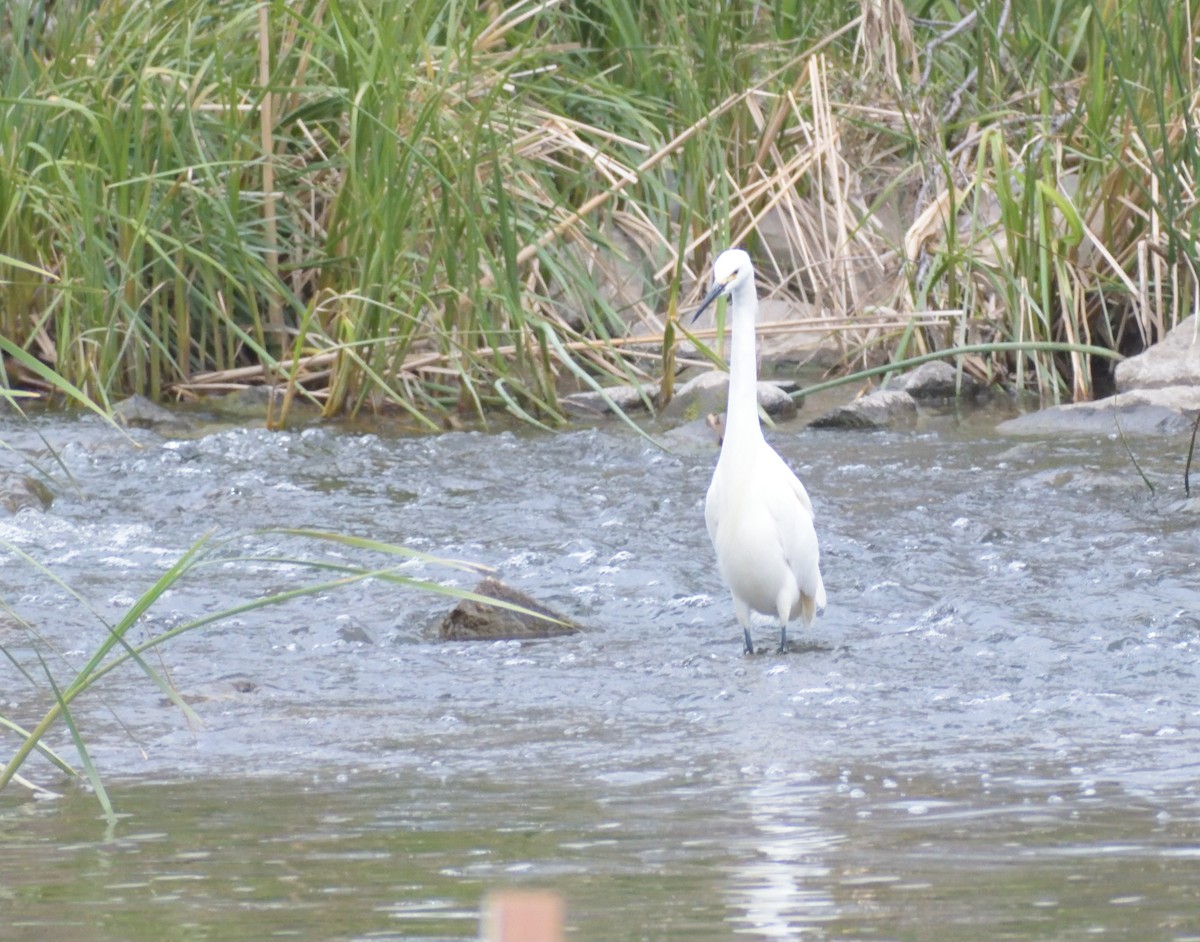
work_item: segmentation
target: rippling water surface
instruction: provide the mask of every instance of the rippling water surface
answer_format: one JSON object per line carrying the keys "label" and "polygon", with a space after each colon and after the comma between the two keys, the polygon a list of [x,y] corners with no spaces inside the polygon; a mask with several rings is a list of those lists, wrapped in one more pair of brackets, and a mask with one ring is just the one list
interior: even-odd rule
{"label": "rippling water surface", "polygon": [[[547,436],[507,433],[405,438],[326,427],[283,433],[231,428],[180,441],[134,431],[138,447],[89,420],[4,421],[5,463],[27,474],[32,460],[53,482],[53,504],[0,517],[0,538],[47,567],[92,608],[9,552],[0,569],[0,598],[38,634],[0,613],[0,715],[32,726],[51,701],[35,657],[35,647],[63,682],[145,590],[205,532],[243,552],[194,571],[151,609],[131,639],[324,575],[267,563],[268,555],[363,563],[368,554],[259,530],[300,526],[367,537],[494,566],[500,577],[591,627],[584,635],[526,643],[436,643],[429,632],[451,601],[377,580],[242,614],[170,641],[149,662],[194,704],[197,726],[134,666],[117,671],[77,703],[74,716],[122,819],[108,830],[92,795],[68,787],[60,800],[34,800],[14,786],[0,796],[0,914],[13,938],[474,938],[481,894],[505,885],[551,886],[565,895],[573,939],[1200,939],[1200,605],[1200,520],[1182,500],[1184,442],[1132,441],[1151,495],[1117,439],[1020,442],[993,434],[988,416],[966,422],[944,419],[907,433],[830,433],[782,427],[771,438],[807,483],[817,509],[829,606],[793,654],[747,657],[703,527],[702,500],[716,452],[702,445],[669,454],[617,427]],[[473,576],[411,563],[405,574],[470,587]],[[58,773],[36,759],[24,774],[61,791]],[[69,734],[59,725],[48,741],[74,760]],[[762,622],[755,639],[770,646],[776,629]]]}

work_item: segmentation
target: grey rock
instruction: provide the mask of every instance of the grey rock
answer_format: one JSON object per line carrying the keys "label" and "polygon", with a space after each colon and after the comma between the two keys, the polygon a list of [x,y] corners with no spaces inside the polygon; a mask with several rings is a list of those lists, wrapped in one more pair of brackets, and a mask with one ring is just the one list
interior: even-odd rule
{"label": "grey rock", "polygon": [[1175,513],[1184,513],[1200,515],[1200,496],[1191,496],[1179,501],[1174,502],[1171,508]]}
{"label": "grey rock", "polygon": [[282,386],[258,385],[252,385],[233,390],[222,396],[214,397],[208,401],[212,409],[227,417],[256,419],[264,416],[272,405],[278,407],[283,401],[285,392]]}
{"label": "grey rock", "polygon": [[172,412],[143,396],[136,394],[116,404],[113,408],[113,419],[123,426],[149,429],[162,433],[175,433],[187,431],[192,427],[192,423],[187,419]]}
{"label": "grey rock", "polygon": [[0,505],[10,513],[14,514],[23,509],[30,508],[44,510],[49,508],[53,500],[53,495],[49,488],[39,480],[22,474],[5,472],[0,474]]}
{"label": "grey rock", "polygon": [[[729,380],[728,374],[721,371],[710,371],[701,374],[688,381],[677,389],[670,403],[662,411],[661,416],[669,425],[700,420],[710,413],[724,414],[727,405]],[[759,405],[769,417],[779,420],[786,420],[794,417],[798,409],[796,402],[787,392],[785,387],[795,384],[767,381],[759,381],[757,388]]]}
{"label": "grey rock", "polygon": [[999,424],[997,430],[1006,434],[1047,436],[1056,434],[1109,435],[1120,433],[1128,435],[1172,435],[1190,432],[1192,424],[1200,410],[1200,386],[1173,386],[1129,391],[1098,401],[1056,406],[1013,418]]}
{"label": "grey rock", "polygon": [[678,454],[715,456],[720,447],[723,428],[723,419],[715,413],[710,413],[705,416],[669,429],[658,436],[659,440],[669,451]]}
{"label": "grey rock", "polygon": [[623,385],[604,388],[604,395],[594,390],[589,390],[569,394],[561,398],[561,404],[566,411],[578,417],[596,417],[613,412],[614,405],[623,412],[645,411],[648,403],[654,404],[659,394],[659,383],[648,383],[642,386]]}
{"label": "grey rock", "polygon": [[1141,353],[1118,364],[1115,373],[1115,380],[1118,393],[1139,389],[1200,385],[1200,338],[1197,334],[1198,324],[1197,316],[1193,315],[1176,326],[1159,342]]}
{"label": "grey rock", "polygon": [[917,405],[915,399],[906,391],[886,389],[876,391],[833,409],[811,423],[811,427],[833,429],[881,429],[913,426],[917,418]]}
{"label": "grey rock", "polygon": [[473,589],[474,594],[510,603],[540,614],[543,618],[474,600],[462,599],[443,619],[438,630],[440,640],[513,640],[543,638],[574,634],[584,629],[567,617],[540,603],[525,593],[488,576],[480,581]]}
{"label": "grey rock", "polygon": [[961,387],[959,371],[944,359],[925,363],[895,378],[888,384],[887,388],[906,392],[917,401],[952,401],[961,397],[975,397],[984,389],[974,378],[967,374],[961,374]]}

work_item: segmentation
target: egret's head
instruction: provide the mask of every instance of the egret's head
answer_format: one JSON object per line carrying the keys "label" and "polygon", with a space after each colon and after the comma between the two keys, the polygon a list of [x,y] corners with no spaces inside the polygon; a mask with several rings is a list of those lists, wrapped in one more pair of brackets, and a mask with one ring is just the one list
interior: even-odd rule
{"label": "egret's head", "polygon": [[693,323],[707,307],[720,297],[729,295],[739,285],[753,278],[753,269],[748,253],[740,249],[730,249],[721,253],[714,262],[714,284],[692,317]]}

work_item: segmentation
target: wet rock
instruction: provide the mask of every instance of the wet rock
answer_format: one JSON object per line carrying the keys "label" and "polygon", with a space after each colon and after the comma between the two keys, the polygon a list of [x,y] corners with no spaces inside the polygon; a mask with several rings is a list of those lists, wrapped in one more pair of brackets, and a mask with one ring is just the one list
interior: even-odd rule
{"label": "wet rock", "polygon": [[943,402],[978,396],[984,389],[971,375],[962,373],[960,386],[960,373],[954,366],[943,360],[925,363],[893,379],[885,388],[905,392],[919,402]]}
{"label": "wet rock", "polygon": [[917,401],[906,391],[885,389],[873,392],[831,410],[812,422],[810,427],[836,429],[877,430],[900,427],[909,427],[917,422]]}
{"label": "wet rock", "polygon": [[355,644],[370,645],[374,644],[374,640],[362,625],[356,623],[354,624],[346,624],[339,627],[337,631],[339,639],[346,643]]}
{"label": "wet rock", "polygon": [[285,391],[282,386],[260,385],[252,385],[233,390],[221,396],[214,397],[209,400],[211,407],[223,416],[230,418],[257,419],[266,415],[272,407],[278,409],[284,401]]}
{"label": "wet rock", "polygon": [[1174,503],[1171,508],[1174,512],[1200,515],[1200,496],[1191,496]]}
{"label": "wet rock", "polygon": [[0,505],[12,515],[27,507],[42,510],[48,509],[53,501],[53,494],[47,486],[39,480],[25,475],[13,473],[0,473]]}
{"label": "wet rock", "polygon": [[[192,691],[179,693],[179,698],[186,704],[193,706],[215,702],[226,702],[239,700],[247,695],[256,693],[260,688],[256,682],[244,676],[234,676],[215,681]],[[178,705],[171,697],[161,697],[158,702],[162,708],[172,708]]]}
{"label": "wet rock", "polygon": [[1117,394],[1097,401],[1054,406],[1003,422],[996,428],[1004,434],[1048,436],[1057,434],[1098,435],[1130,434],[1135,435],[1170,436],[1189,433],[1200,411],[1200,338],[1197,334],[1199,322],[1194,314],[1176,326],[1157,344],[1117,365],[1115,374]]}
{"label": "wet rock", "polygon": [[723,430],[723,420],[713,412],[708,415],[672,428],[658,436],[660,442],[670,451],[677,454],[704,455],[715,455],[720,447]]}
{"label": "wet rock", "polygon": [[999,424],[996,429],[1005,434],[1044,436],[1062,434],[1093,435],[1173,435],[1189,433],[1196,416],[1200,411],[1200,386],[1175,386],[1130,391],[1097,401],[1056,406],[1013,418]]}
{"label": "wet rock", "polygon": [[[720,371],[709,371],[696,376],[678,388],[670,403],[662,410],[661,417],[669,424],[688,422],[703,418],[710,414],[723,415],[726,409],[729,381],[728,373]],[[798,408],[795,401],[788,393],[786,388],[795,384],[767,381],[760,381],[757,388],[759,405],[768,416],[782,421],[795,417]]]}
{"label": "wet rock", "polygon": [[582,627],[524,593],[493,578],[488,577],[480,581],[473,590],[474,594],[487,597],[520,606],[546,617],[542,618],[473,600],[462,599],[441,622],[438,631],[440,640],[504,640],[546,638],[578,633]]}
{"label": "wet rock", "polygon": [[1200,323],[1193,314],[1174,328],[1159,342],[1141,353],[1118,364],[1115,373],[1117,392],[1152,388],[1200,386],[1200,337],[1197,333]]}
{"label": "wet rock", "polygon": [[1131,464],[1125,473],[1110,471],[1084,466],[1073,466],[1047,469],[1033,473],[1019,483],[1027,489],[1048,487],[1059,490],[1081,492],[1100,492],[1142,491],[1146,486]]}
{"label": "wet rock", "polygon": [[582,391],[562,397],[561,404],[567,412],[578,417],[597,417],[612,413],[614,405],[623,412],[645,411],[648,403],[653,403],[659,395],[659,383],[648,383],[642,386],[632,385],[623,385],[604,388],[604,395],[594,390]]}
{"label": "wet rock", "polygon": [[113,408],[113,417],[116,422],[126,427],[150,429],[161,434],[171,434],[185,432],[191,429],[192,425],[187,419],[177,415],[143,396],[136,394],[116,404]]}

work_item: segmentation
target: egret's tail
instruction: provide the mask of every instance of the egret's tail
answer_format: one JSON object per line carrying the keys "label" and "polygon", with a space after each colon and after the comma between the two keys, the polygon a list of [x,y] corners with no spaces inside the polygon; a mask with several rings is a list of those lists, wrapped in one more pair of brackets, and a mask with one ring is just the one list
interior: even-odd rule
{"label": "egret's tail", "polygon": [[801,600],[802,614],[806,623],[811,623],[817,613],[824,610],[826,603],[826,592],[819,574],[816,590],[812,596],[802,593]]}

